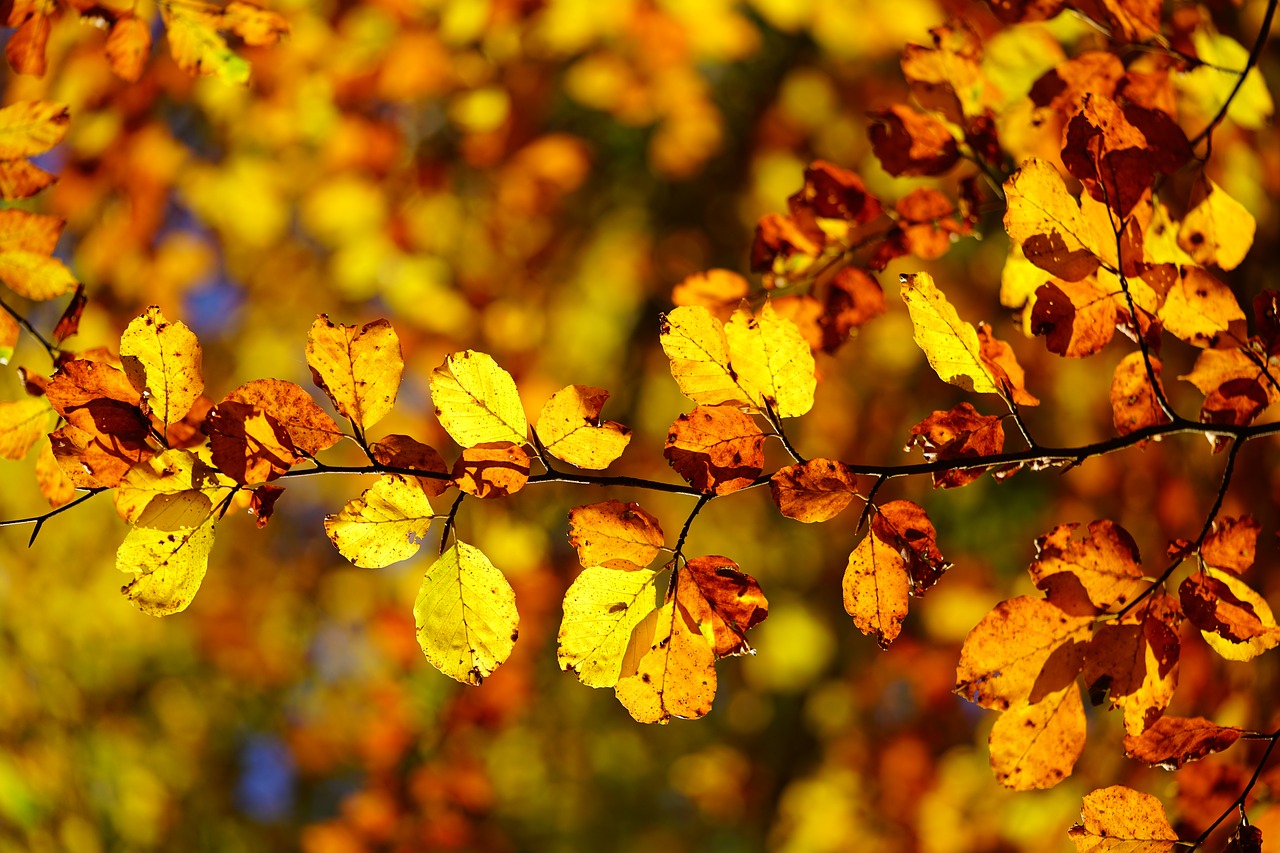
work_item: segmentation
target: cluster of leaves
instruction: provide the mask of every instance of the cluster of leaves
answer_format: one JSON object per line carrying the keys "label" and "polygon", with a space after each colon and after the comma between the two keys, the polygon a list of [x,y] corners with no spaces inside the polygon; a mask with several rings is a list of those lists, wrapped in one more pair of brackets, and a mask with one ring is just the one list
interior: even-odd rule
{"label": "cluster of leaves", "polygon": [[[39,444],[35,480],[53,509],[34,525],[108,490],[130,530],[116,554],[126,597],[147,614],[168,615],[189,607],[206,574],[216,526],[233,507],[248,508],[266,526],[288,479],[323,473],[375,474],[378,480],[323,522],[330,542],[353,565],[378,569],[415,556],[437,522],[440,551],[423,575],[413,609],[418,643],[429,662],[454,680],[479,685],[510,657],[520,631],[513,586],[481,549],[458,538],[455,524],[467,499],[502,500],[540,483],[607,485],[688,495],[697,501],[671,545],[659,519],[637,503],[608,500],[569,511],[569,539],[583,568],[564,594],[557,661],[589,687],[610,687],[635,720],[661,723],[708,714],[717,689],[716,660],[752,651],[745,635],[770,612],[762,587],[729,556],[685,554],[688,532],[707,503],[765,485],[781,515],[807,524],[830,521],[859,499],[862,537],[849,554],[842,582],[844,605],[856,628],[887,649],[901,634],[910,599],[932,589],[950,568],[926,509],[912,500],[876,501],[890,479],[928,475],[937,489],[963,488],[989,473],[1000,482],[1190,432],[1227,455],[1219,489],[1198,533],[1169,543],[1163,567],[1144,571],[1134,537],[1116,520],[1060,524],[1037,539],[1029,577],[1041,594],[1004,600],[976,624],[961,649],[954,690],[974,704],[1001,712],[990,734],[990,763],[1000,784],[1019,790],[1051,787],[1070,775],[1086,743],[1084,696],[1122,711],[1126,755],[1171,769],[1249,739],[1269,742],[1253,779],[1194,846],[1238,810],[1230,851],[1262,848],[1243,808],[1280,734],[1165,714],[1176,692],[1184,621],[1224,660],[1248,661],[1280,644],[1280,624],[1244,573],[1254,565],[1261,525],[1252,515],[1220,515],[1242,447],[1280,432],[1261,415],[1280,400],[1280,293],[1265,289],[1252,300],[1252,322],[1223,276],[1246,262],[1256,227],[1252,215],[1209,176],[1214,131],[1229,117],[1247,128],[1266,92],[1249,83],[1277,3],[1269,1],[1258,43],[1228,75],[1215,66],[1230,50],[1204,14],[1122,2],[1071,6],[1107,33],[1111,48],[1078,52],[1025,82],[1025,99],[1002,90],[984,63],[982,37],[958,20],[934,30],[932,45],[908,45],[901,66],[916,101],[877,110],[868,137],[887,174],[947,179],[887,202],[855,172],[822,160],[810,164],[786,211],[760,220],[749,257],[762,291],[728,269],[696,274],[679,283],[657,331],[677,386],[694,407],[670,423],[662,456],[684,483],[565,470],[607,471],[629,448],[631,429],[601,416],[609,391],[573,384],[552,393],[531,425],[514,378],[484,351],[454,351],[428,378],[438,424],[459,448],[452,465],[419,435],[369,435],[394,409],[406,366],[399,337],[386,320],[350,327],[319,317],[309,331],[305,364],[345,428],[302,386],[281,379],[253,379],[218,399],[206,395],[201,345],[192,330],[151,307],[128,323],[115,349],[70,350],[86,295],[55,252],[63,220],[14,208],[0,211],[0,280],[23,299],[42,302],[75,293],[48,341],[8,304],[0,318],[0,354],[7,363],[24,328],[54,357],[51,376],[22,371],[26,398],[0,403],[0,456],[21,460]],[[995,395],[1002,412],[988,415],[967,400],[923,418],[904,438],[924,462],[884,465],[801,455],[783,423],[813,409],[820,361],[888,308],[875,274],[892,262],[932,262],[981,229],[995,206],[1009,240],[1000,299],[1055,356],[1090,358],[1121,334],[1132,342],[1110,383],[1114,438],[1062,449],[1038,444],[1022,413],[1038,404],[1011,344],[963,319],[929,271],[902,274],[899,291],[919,348],[938,377],[969,395]],[[275,15],[237,1],[224,8],[161,4],[175,58],[181,68],[244,83],[248,69],[218,33],[233,32],[249,45],[269,45],[287,29]],[[1172,849],[1180,842],[1154,798],[1118,785],[1090,793],[1072,837],[1079,850]],[[61,141],[70,117],[62,105],[30,101],[0,109],[0,182],[5,198],[30,198],[53,180],[29,161]],[[18,71],[42,73],[52,8],[14,7],[9,60]],[[140,76],[149,28],[130,13],[111,13],[107,58],[124,79]],[[1204,396],[1195,419],[1177,413],[1161,380],[1165,345],[1199,350],[1186,380]],[[1054,16],[1066,5],[997,3],[996,12],[1009,23]],[[346,438],[367,460],[347,467],[319,458]],[[766,473],[766,442],[775,439],[792,463]],[[431,504],[456,489],[446,512]]]}

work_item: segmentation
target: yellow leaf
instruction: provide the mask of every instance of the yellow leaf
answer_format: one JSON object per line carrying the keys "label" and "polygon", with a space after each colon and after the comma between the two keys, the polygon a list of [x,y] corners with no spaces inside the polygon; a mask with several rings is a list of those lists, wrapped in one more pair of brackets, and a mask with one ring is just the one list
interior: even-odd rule
{"label": "yellow leaf", "polygon": [[360,498],[349,501],[338,514],[327,516],[324,521],[326,533],[340,553],[355,565],[368,568],[381,568],[409,558],[416,554],[435,515],[424,492],[415,481],[401,475],[383,475],[378,482],[364,492]]}
{"label": "yellow leaf", "polygon": [[51,441],[46,440],[42,445],[35,464],[35,473],[38,486],[51,508],[58,508],[71,502],[75,497],[75,485],[62,469],[53,453]]}
{"label": "yellow leaf", "polygon": [[448,355],[444,364],[433,371],[430,377],[431,394],[441,425],[460,446],[469,447],[483,443],[505,441],[523,445],[527,441],[528,425],[514,380],[487,354],[469,350]]}
{"label": "yellow leaf", "polygon": [[1158,315],[1169,332],[1194,346],[1205,348],[1214,346],[1222,333],[1227,332],[1233,321],[1240,321],[1242,325],[1246,318],[1232,290],[1225,284],[1199,267],[1183,266],[1177,281],[1172,284]]}
{"label": "yellow leaf", "polygon": [[1184,217],[1177,235],[1178,246],[1188,253],[1197,265],[1215,265],[1224,270],[1233,270],[1243,261],[1253,242],[1256,230],[1256,221],[1249,211],[1211,180],[1205,178],[1194,185],[1190,208]]}
{"label": "yellow leaf", "polygon": [[440,556],[425,573],[414,607],[418,642],[430,663],[445,674],[461,682],[477,685],[508,658],[517,639],[519,619],[511,586],[479,549],[457,540],[454,545]]}
{"label": "yellow leaf", "polygon": [[202,349],[194,333],[183,322],[168,323],[158,307],[151,306],[140,316],[130,322],[121,338],[120,353],[123,368],[131,383],[148,402],[151,411],[165,426],[182,420],[203,390]]}
{"label": "yellow leaf", "polygon": [[212,504],[206,495],[194,490],[157,496],[151,500],[117,551],[116,566],[121,571],[134,574],[135,578],[122,588],[122,593],[145,613],[162,616],[182,611],[187,607],[198,590],[207,569],[209,554],[213,544],[216,519]]}
{"label": "yellow leaf", "polygon": [[631,440],[631,429],[613,421],[599,421],[600,412],[610,393],[606,390],[583,385],[571,385],[554,393],[542,409],[534,429],[547,451],[559,459],[581,468],[604,469],[621,455]]}
{"label": "yellow leaf", "polygon": [[198,450],[172,449],[134,465],[117,484],[114,495],[117,512],[126,521],[137,522],[156,495],[173,495],[185,492],[202,493],[216,508],[237,484],[214,468],[206,446]]}
{"label": "yellow leaf", "polygon": [[633,671],[628,671],[625,660],[622,674],[615,687],[617,699],[638,722],[667,724],[672,717],[699,718],[710,712],[717,685],[713,649],[683,606],[673,599],[658,610],[652,640]]}
{"label": "yellow leaf", "polygon": [[1224,659],[1235,661],[1248,661],[1280,644],[1280,628],[1268,603],[1261,595],[1233,573],[1208,566],[1204,571],[1208,576],[1222,582],[1237,599],[1251,607],[1260,625],[1259,633],[1240,642],[1234,642],[1217,633],[1201,630],[1201,634],[1207,644]]}
{"label": "yellow leaf", "polygon": [[1197,112],[1208,118],[1216,115],[1228,98],[1232,97],[1227,116],[1241,127],[1253,130],[1262,129],[1274,112],[1274,104],[1262,74],[1256,66],[1250,69],[1238,93],[1234,91],[1239,75],[1231,69],[1243,69],[1247,66],[1249,53],[1240,43],[1226,35],[1207,31],[1202,28],[1192,33],[1192,41],[1198,58],[1204,63],[1187,73],[1172,75],[1175,86]]}
{"label": "yellow leaf", "polygon": [[843,580],[843,599],[846,612],[853,617],[856,627],[865,634],[874,636],[882,648],[887,648],[898,635],[908,611],[909,579],[905,561],[896,547],[877,536],[874,526],[850,554]]}
{"label": "yellow leaf", "polygon": [[662,316],[660,342],[669,359],[672,374],[684,395],[700,405],[716,405],[724,403],[743,405],[754,405],[746,392],[738,383],[730,363],[729,345],[723,325],[701,306],[681,306]]}
{"label": "yellow leaf", "polygon": [[1011,238],[1021,245],[1025,257],[1038,267],[1068,281],[1078,281],[1093,273],[1103,261],[1114,265],[1116,254],[1114,241],[1099,241],[1094,229],[1073,197],[1068,193],[1063,178],[1054,166],[1036,158],[1030,158],[1005,183],[1006,205],[1005,228]]}
{"label": "yellow leaf", "polygon": [[1081,812],[1081,823],[1070,828],[1069,834],[1079,853],[1173,853],[1177,848],[1178,837],[1169,822],[1157,797],[1122,786],[1112,786],[1094,791],[1084,797]]}
{"label": "yellow leaf", "polygon": [[982,393],[1002,393],[982,359],[980,342],[975,327],[961,319],[927,273],[902,275],[902,298],[908,307],[915,333],[914,338],[938,376],[947,382],[967,390]]}
{"label": "yellow leaf", "polygon": [[0,280],[16,293],[32,301],[45,301],[59,297],[75,290],[77,282],[62,261],[44,254],[23,250],[0,250]]}
{"label": "yellow leaf", "polygon": [[250,74],[250,64],[232,51],[218,31],[223,25],[221,10],[192,0],[171,0],[160,5],[172,56],[180,68],[191,74],[216,76],[224,82],[234,84],[247,84]]}
{"label": "yellow leaf", "polygon": [[49,425],[48,415],[52,410],[46,398],[41,397],[8,402],[0,402],[0,458],[16,460],[22,459],[47,430]]}
{"label": "yellow leaf", "polygon": [[1070,775],[1085,746],[1086,738],[1086,721],[1078,683],[1072,681],[1066,688],[1049,694],[1035,703],[1022,699],[1000,715],[989,736],[990,762],[998,782],[1005,787],[1020,791],[1048,788],[1058,784]]}
{"label": "yellow leaf", "polygon": [[766,302],[757,317],[753,318],[748,310],[739,307],[725,329],[732,366],[738,386],[744,390],[751,403],[761,410],[771,408],[779,417],[794,417],[805,414],[812,407],[816,384],[815,365],[811,350],[795,323],[777,314],[771,303]]}
{"label": "yellow leaf", "polygon": [[404,367],[399,338],[387,320],[378,320],[360,327],[332,324],[326,315],[320,315],[313,324],[309,333],[306,357],[316,385],[326,392],[340,413],[362,430],[369,429],[393,409]]}
{"label": "yellow leaf", "polygon": [[37,101],[29,101],[14,104],[0,109],[0,160],[8,160],[41,154],[61,142],[66,133],[70,118],[67,105]]}
{"label": "yellow leaf", "polygon": [[592,687],[612,687],[617,683],[628,643],[635,627],[658,606],[655,578],[659,573],[646,569],[628,571],[592,565],[581,572],[567,591],[563,603],[563,618],[559,632],[557,656],[561,670],[575,672],[581,682]]}

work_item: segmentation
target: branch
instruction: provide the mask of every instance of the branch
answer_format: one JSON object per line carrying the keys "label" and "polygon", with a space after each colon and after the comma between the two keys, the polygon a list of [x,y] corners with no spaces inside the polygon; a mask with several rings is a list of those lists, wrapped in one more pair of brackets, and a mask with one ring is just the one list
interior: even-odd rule
{"label": "branch", "polygon": [[28,543],[28,548],[33,545],[43,525],[47,520],[83,503],[96,495],[108,490],[107,487],[97,487],[86,491],[83,495],[60,507],[51,510],[40,515],[26,518],[9,520],[0,520],[0,528],[28,524],[35,525]]}
{"label": "branch", "polygon": [[1250,779],[1240,794],[1213,823],[1198,836],[1190,850],[1197,850],[1204,844],[1215,829],[1234,811],[1239,810],[1243,813],[1245,801],[1258,781],[1263,770],[1267,764],[1273,751],[1280,740],[1280,728],[1269,736],[1269,742]]}
{"label": "branch", "polygon": [[1213,142],[1209,138],[1214,130],[1225,118],[1232,103],[1242,87],[1249,73],[1256,65],[1266,44],[1279,0],[1268,0],[1260,30],[1247,59],[1245,67],[1240,71],[1235,85],[1217,113],[1206,127],[1189,140],[1193,147],[1203,140],[1209,140],[1210,147]]}
{"label": "branch", "polygon": [[60,348],[48,341],[24,316],[0,299],[0,307],[6,312],[29,334],[45,349],[51,359],[56,361],[61,352]]}

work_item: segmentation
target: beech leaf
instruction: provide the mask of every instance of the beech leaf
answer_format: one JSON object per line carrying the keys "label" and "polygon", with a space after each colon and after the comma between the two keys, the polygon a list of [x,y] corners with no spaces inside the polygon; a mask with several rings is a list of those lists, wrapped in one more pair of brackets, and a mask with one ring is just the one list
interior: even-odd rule
{"label": "beech leaf", "polygon": [[528,424],[514,380],[488,354],[467,350],[449,355],[442,366],[434,370],[430,377],[431,394],[440,423],[455,441],[464,448],[484,443],[505,441],[523,445],[528,438]]}
{"label": "beech leaf", "polygon": [[320,315],[312,325],[308,338],[306,356],[315,384],[327,394],[339,412],[362,430],[370,428],[392,410],[397,396],[404,365],[398,336],[386,320],[376,320],[360,328],[332,323],[326,315]]}
{"label": "beech leaf", "polygon": [[583,385],[571,385],[554,393],[542,409],[535,425],[535,432],[548,452],[557,458],[581,468],[600,470],[606,468],[623,453],[631,439],[631,430],[616,421],[600,421],[600,413],[610,393],[606,390]]}
{"label": "beech leaf", "polygon": [[323,525],[330,540],[342,555],[356,566],[371,568],[381,568],[409,558],[417,553],[434,517],[433,510],[422,489],[409,478],[398,475],[382,475],[378,481],[358,498],[348,502],[339,513],[326,516]]}
{"label": "beech leaf", "polygon": [[121,337],[120,354],[126,376],[134,387],[147,402],[150,410],[165,427],[184,418],[203,391],[202,350],[194,333],[184,323],[167,321],[157,306],[151,306],[141,315],[130,322]]}
{"label": "beech leaf", "polygon": [[569,515],[569,541],[578,553],[579,561],[584,567],[601,566],[623,569],[633,569],[648,566],[659,553],[664,543],[664,535],[657,519],[635,503],[624,504],[615,500],[571,508]]}
{"label": "beech leaf", "polygon": [[928,273],[901,275],[901,295],[909,310],[914,330],[914,339],[939,377],[950,384],[977,393],[1002,393],[984,362],[977,332],[971,324],[962,320]]}
{"label": "beech leaf", "polygon": [[122,593],[143,612],[156,616],[170,615],[185,610],[197,592],[207,570],[209,555],[213,545],[216,516],[209,496],[197,491],[184,491],[173,494],[160,494],[150,501],[117,551],[116,566],[120,571],[133,574],[135,578],[122,588]]}
{"label": "beech leaf", "polygon": [[1119,785],[1093,791],[1084,797],[1081,814],[1081,822],[1070,828],[1069,834],[1079,853],[1172,853],[1177,849],[1178,837],[1169,823],[1160,801],[1154,796]]}
{"label": "beech leaf", "polygon": [[513,590],[504,576],[479,549],[461,541],[456,542],[436,559],[424,575],[414,606],[418,642],[429,662],[443,673],[460,682],[478,685],[509,657],[517,638],[519,621]]}
{"label": "beech leaf", "polygon": [[647,569],[627,571],[601,566],[590,566],[582,571],[565,593],[561,627],[559,632],[557,656],[561,670],[575,672],[581,682],[592,687],[614,687],[622,668],[624,653],[636,626],[659,606],[655,580],[658,573]]}

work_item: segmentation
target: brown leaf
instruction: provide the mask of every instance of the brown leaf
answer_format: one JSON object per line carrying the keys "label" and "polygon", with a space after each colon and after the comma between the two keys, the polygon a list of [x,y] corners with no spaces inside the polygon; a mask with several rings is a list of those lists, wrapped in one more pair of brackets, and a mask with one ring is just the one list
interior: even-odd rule
{"label": "brown leaf", "polygon": [[1099,351],[1113,338],[1118,318],[1116,305],[1105,291],[1088,281],[1070,282],[1058,281],[1048,283],[1038,288],[1031,316],[1031,330],[1034,335],[1046,337],[1046,345],[1050,352],[1072,358],[1084,358]]}
{"label": "brown leaf", "polygon": [[1280,628],[1266,600],[1234,574],[1207,566],[1203,571],[1193,574],[1184,580],[1179,590],[1182,607],[1189,620],[1199,628],[1204,639],[1219,655],[1229,660],[1247,661],[1280,644]]}
{"label": "brown leaf", "polygon": [[734,408],[725,406],[700,406],[676,419],[668,433],[664,455],[675,470],[696,489],[707,493],[724,494],[750,486],[760,474],[764,463],[763,445],[764,435],[751,417]]}
{"label": "brown leaf", "polygon": [[919,103],[926,109],[942,112],[947,120],[963,126],[965,116],[982,114],[986,108],[997,106],[999,95],[981,67],[982,44],[978,35],[963,21],[954,19],[946,25],[931,29],[932,46],[909,44],[903,50],[901,62],[902,71]]}
{"label": "brown leaf", "polygon": [[621,569],[633,569],[648,566],[659,553],[664,543],[664,534],[657,519],[635,503],[623,504],[615,499],[603,502],[572,508],[569,514],[569,541],[578,553],[579,561],[584,567],[599,566]]}
{"label": "brown leaf", "polygon": [[792,206],[801,205],[808,207],[819,217],[840,219],[859,224],[866,224],[881,214],[881,206],[878,200],[868,193],[861,178],[855,173],[821,160],[812,162],[805,170],[803,187],[791,201]]}
{"label": "brown leaf", "polygon": [[135,82],[140,79],[151,51],[152,42],[150,28],[147,23],[131,13],[126,13],[117,18],[111,28],[105,47],[105,55],[113,72],[122,79],[131,82]]}
{"label": "brown leaf", "polygon": [[1241,574],[1253,564],[1256,557],[1257,539],[1262,525],[1251,515],[1244,515],[1238,518],[1223,517],[1215,521],[1200,550],[1201,556],[1206,564],[1215,568]]}
{"label": "brown leaf", "polygon": [[55,327],[53,334],[55,342],[60,344],[73,335],[78,331],[80,319],[88,301],[83,284],[79,284],[71,300],[68,304]]}
{"label": "brown leaf", "polygon": [[[912,427],[907,449],[918,445],[923,449],[926,461],[975,459],[1001,453],[1004,442],[1004,432],[1000,417],[981,415],[970,403],[961,403],[948,412],[935,411],[926,419]],[[966,485],[981,477],[987,468],[956,469],[934,472],[933,481],[936,488],[952,488]]]}
{"label": "brown leaf", "polygon": [[1002,713],[995,723],[989,737],[990,762],[998,783],[1013,790],[1024,791],[1048,788],[1058,784],[1070,775],[1085,746],[1086,738],[1086,720],[1078,684],[1073,681],[1063,689],[1052,693],[1033,703],[1021,700]]}
{"label": "brown leaf", "polygon": [[930,115],[903,104],[896,104],[873,112],[869,135],[875,153],[887,173],[896,176],[922,176],[939,175],[949,170],[959,160],[959,152],[954,138],[944,124]]}
{"label": "brown leaf", "polygon": [[453,483],[462,491],[480,498],[503,498],[520,491],[527,482],[530,470],[529,456],[523,447],[510,442],[487,442],[463,449],[452,470]]}
{"label": "brown leaf", "polygon": [[286,428],[273,417],[254,405],[233,399],[225,399],[210,411],[202,428],[210,438],[212,458],[219,470],[242,485],[254,485],[266,482],[289,470],[300,458]]}
{"label": "brown leaf", "polygon": [[[449,470],[441,456],[433,447],[423,444],[408,436],[395,434],[387,436],[370,446],[370,451],[377,462],[384,466],[444,474],[448,474]],[[450,479],[441,478],[417,477],[416,481],[428,497],[434,497],[443,494],[451,484]]]}
{"label": "brown leaf", "polygon": [[[1113,422],[1119,434],[1124,436],[1145,428],[1168,423],[1169,419],[1160,405],[1150,382],[1143,353],[1139,351],[1129,354],[1117,364],[1110,389],[1110,398],[1113,415]],[[1152,372],[1159,384],[1162,365],[1158,358],[1150,357]],[[1163,394],[1163,386],[1159,385],[1160,390]]]}
{"label": "brown leaf", "polygon": [[1180,649],[1178,630],[1182,618],[1175,600],[1162,593],[1157,593],[1122,618],[1109,620],[1098,628],[1085,651],[1084,679],[1094,704],[1101,703],[1109,690],[1111,707],[1122,707],[1126,731],[1133,735],[1139,734],[1159,719],[1172,699],[1177,684]]}
{"label": "brown leaf", "polygon": [[222,25],[240,37],[246,45],[257,47],[275,45],[281,38],[289,33],[289,26],[283,17],[245,0],[231,0],[223,10]]}
{"label": "brown leaf", "polygon": [[1078,111],[1087,94],[1095,94],[1110,98],[1114,95],[1118,82],[1125,77],[1125,67],[1117,55],[1109,51],[1092,50],[1084,52],[1057,65],[1044,73],[1032,86],[1028,95],[1037,106],[1044,107],[1063,115],[1073,115]]}
{"label": "brown leaf", "polygon": [[872,531],[884,542],[895,548],[905,561],[910,583],[909,593],[914,596],[921,596],[940,579],[951,566],[944,558],[937,545],[937,534],[923,507],[909,500],[897,500],[881,505],[872,521]]}
{"label": "brown leaf", "polygon": [[63,364],[44,390],[50,403],[59,414],[65,417],[75,410],[84,407],[97,400],[110,400],[138,409],[141,418],[141,397],[122,370],[102,362],[82,359],[74,359]]}
{"label": "brown leaf", "polygon": [[677,600],[685,609],[711,646],[716,657],[753,653],[745,637],[745,632],[764,620],[768,614],[768,603],[755,579],[740,570],[733,561],[721,556],[708,556],[691,559],[679,571],[677,582]]}
{"label": "brown leaf", "polygon": [[1176,770],[1188,762],[1199,760],[1207,755],[1225,750],[1235,743],[1243,732],[1238,728],[1221,726],[1203,717],[1183,718],[1164,716],[1140,735],[1128,734],[1124,739],[1125,756],[1168,770]]}
{"label": "brown leaf", "polygon": [[821,232],[811,233],[802,228],[792,217],[779,214],[769,214],[758,221],[750,255],[750,265],[753,272],[771,271],[779,261],[784,263],[796,254],[814,256],[821,253],[825,240]]}
{"label": "brown leaf", "polygon": [[785,467],[777,471],[771,479],[770,487],[773,500],[784,516],[806,523],[827,521],[845,509],[858,491],[856,478],[844,463],[826,459],[814,459],[806,462]]}
{"label": "brown leaf", "polygon": [[1263,853],[1263,832],[1257,825],[1246,825],[1242,823],[1237,825],[1236,831],[1231,837],[1223,853]]}
{"label": "brown leaf", "polygon": [[47,44],[51,31],[50,17],[56,12],[56,4],[50,0],[14,0],[7,22],[8,26],[18,28],[6,44],[6,56],[11,67],[18,73],[41,77],[47,70],[46,54]]}
{"label": "brown leaf", "polygon": [[1059,525],[1036,541],[1037,554],[1028,571],[1039,588],[1045,589],[1047,577],[1064,572],[1072,574],[1079,579],[1092,604],[1101,610],[1123,605],[1146,590],[1149,585],[1143,578],[1138,548],[1130,534],[1122,527],[1109,520],[1097,520],[1089,523],[1088,536],[1082,540],[1073,540],[1073,532],[1080,526],[1076,523]]}
{"label": "brown leaf", "polygon": [[[824,300],[821,321],[823,349],[831,353],[847,340],[851,331],[863,325],[886,311],[883,290],[879,284],[871,275],[855,267],[844,267],[837,273],[828,286]],[[776,300],[775,308],[781,308]]]}
{"label": "brown leaf", "polygon": [[1064,688],[1081,670],[1084,646],[1089,641],[1094,618],[1092,613],[1075,614],[1049,601],[1029,596],[1022,596],[999,604],[980,621],[969,634],[962,647],[955,690],[967,699],[985,708],[1004,710],[1021,701],[1028,700],[1034,703],[1048,694]]}
{"label": "brown leaf", "polygon": [[249,508],[249,512],[256,517],[256,526],[260,529],[264,528],[269,522],[274,512],[275,503],[286,489],[268,484],[263,484],[253,491]]}

